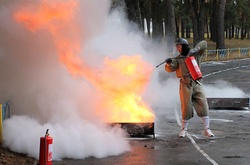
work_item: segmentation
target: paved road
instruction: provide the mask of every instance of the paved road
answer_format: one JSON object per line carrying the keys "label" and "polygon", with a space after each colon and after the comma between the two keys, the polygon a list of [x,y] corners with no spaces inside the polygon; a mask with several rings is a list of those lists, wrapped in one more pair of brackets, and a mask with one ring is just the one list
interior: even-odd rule
{"label": "paved road", "polygon": [[206,63],[202,63],[202,70],[204,77],[203,81],[207,84],[213,84],[214,81],[217,80],[221,79],[229,82],[241,89],[246,93],[250,94],[249,80],[250,70],[250,60],[249,58],[247,59],[229,61],[218,63],[210,62]]}
{"label": "paved road", "polygon": [[[155,130],[156,138],[130,139],[132,150],[119,156],[114,156],[101,159],[89,158],[82,160],[72,160],[54,161],[52,165],[75,165],[90,164],[95,165],[99,164],[106,165],[142,165],[146,164],[159,165],[167,165],[165,164],[178,165],[182,164],[189,165],[218,165],[234,165],[238,164],[245,165],[250,165],[250,112],[248,109],[238,110],[220,110],[210,109],[211,126],[212,131],[216,136],[213,138],[207,138],[202,135],[202,131],[203,125],[200,118],[196,116],[189,122],[189,135],[185,138],[178,138],[177,135],[180,129],[180,116],[179,107],[167,110],[169,114],[166,114],[166,108],[163,107],[156,110]],[[204,83],[208,84],[214,82],[212,81],[220,79],[230,82],[245,91],[249,97],[250,90],[248,78],[250,74],[250,66],[249,68],[250,59],[232,61],[221,63],[203,63],[202,67],[204,78]]]}

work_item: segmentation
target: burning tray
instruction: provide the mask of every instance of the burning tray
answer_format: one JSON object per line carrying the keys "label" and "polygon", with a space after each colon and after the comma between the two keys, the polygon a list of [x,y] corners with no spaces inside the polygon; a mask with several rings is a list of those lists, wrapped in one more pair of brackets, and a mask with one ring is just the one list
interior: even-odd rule
{"label": "burning tray", "polygon": [[114,126],[118,126],[120,127],[127,132],[130,137],[144,137],[149,135],[153,135],[153,138],[155,138],[154,129],[154,123],[113,123],[110,125]]}
{"label": "burning tray", "polygon": [[211,108],[238,108],[236,109],[243,108],[249,108],[249,98],[207,98],[208,104],[210,109]]}

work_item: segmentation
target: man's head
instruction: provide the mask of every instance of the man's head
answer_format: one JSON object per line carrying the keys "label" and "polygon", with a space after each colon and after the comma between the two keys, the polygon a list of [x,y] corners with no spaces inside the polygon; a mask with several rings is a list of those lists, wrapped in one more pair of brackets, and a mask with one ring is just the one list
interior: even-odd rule
{"label": "man's head", "polygon": [[176,47],[178,51],[180,54],[185,56],[188,55],[188,54],[190,50],[190,48],[188,44],[189,44],[187,40],[183,38],[178,38],[175,42]]}

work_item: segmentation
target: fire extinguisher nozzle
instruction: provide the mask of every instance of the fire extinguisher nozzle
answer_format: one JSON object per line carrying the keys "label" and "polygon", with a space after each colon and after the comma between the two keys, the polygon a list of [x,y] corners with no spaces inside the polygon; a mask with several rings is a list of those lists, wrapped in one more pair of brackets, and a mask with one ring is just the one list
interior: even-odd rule
{"label": "fire extinguisher nozzle", "polygon": [[47,132],[50,130],[48,129],[47,129],[45,134],[45,136],[50,134]]}

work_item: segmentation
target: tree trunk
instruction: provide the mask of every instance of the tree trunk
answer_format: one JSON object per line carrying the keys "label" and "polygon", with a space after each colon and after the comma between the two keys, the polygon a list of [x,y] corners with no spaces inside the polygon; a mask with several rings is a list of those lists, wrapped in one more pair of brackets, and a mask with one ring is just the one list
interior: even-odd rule
{"label": "tree trunk", "polygon": [[236,37],[235,36],[235,27],[233,23],[231,29],[232,38]]}
{"label": "tree trunk", "polygon": [[176,33],[176,37],[179,38],[179,28],[178,21],[175,17],[175,21]]}
{"label": "tree trunk", "polygon": [[[150,26],[151,18],[151,5],[149,1],[148,0],[146,1],[142,0],[140,1],[141,3],[142,5],[143,3],[142,7],[141,11],[142,10],[144,14],[144,18],[146,19],[146,24],[147,28],[148,36],[151,36]],[[143,22],[144,24],[144,19]]]}
{"label": "tree trunk", "polygon": [[247,32],[245,33],[247,33],[247,37],[245,38],[250,39],[250,33],[249,28],[247,28]]}
{"label": "tree trunk", "polygon": [[194,46],[200,41],[204,39],[204,12],[205,0],[190,0],[190,3],[192,11],[192,16],[193,34],[193,42]]}
{"label": "tree trunk", "polygon": [[142,2],[141,4],[140,0],[136,0],[137,5],[136,3],[137,8],[136,6],[137,10],[137,18],[138,16],[137,20],[138,18],[139,27],[142,31],[144,28],[144,18],[143,20],[144,16],[144,15],[141,8],[142,6]]}
{"label": "tree trunk", "polygon": [[[186,30],[187,26],[185,26],[185,22],[184,19],[181,19],[181,36],[182,38],[185,38],[185,30]],[[187,34],[186,35],[187,36]],[[185,28],[186,27],[186,28]]]}
{"label": "tree trunk", "polygon": [[219,49],[223,49],[225,48],[224,35],[224,16],[225,10],[226,0],[218,0],[218,12],[217,19],[218,24],[217,29],[217,33],[216,48]]}
{"label": "tree trunk", "polygon": [[152,38],[157,41],[161,42],[163,34],[163,23],[161,13],[160,6],[161,0],[153,0],[151,1],[152,5],[152,25],[153,27]]}
{"label": "tree trunk", "polygon": [[209,30],[209,23],[207,18],[206,21],[206,25],[207,35],[207,39],[211,38],[210,37]]}
{"label": "tree trunk", "polygon": [[233,33],[232,29],[233,27],[231,23],[229,26],[229,38],[231,41],[232,37],[232,31]]}
{"label": "tree trunk", "polygon": [[211,41],[216,42],[217,38],[217,31],[216,29],[218,25],[216,24],[218,24],[217,19],[218,13],[217,0],[213,0],[211,12],[211,22],[210,20],[211,24],[210,22],[211,34]]}
{"label": "tree trunk", "polygon": [[175,19],[174,6],[172,1],[174,0],[165,0],[166,11],[165,18],[165,26],[166,40],[168,47],[168,49],[169,51],[171,47],[172,49],[175,39]]}
{"label": "tree trunk", "polygon": [[142,20],[140,9],[139,0],[124,0],[124,1],[126,5],[127,12],[127,16],[130,21],[135,22],[141,29],[142,27]]}

